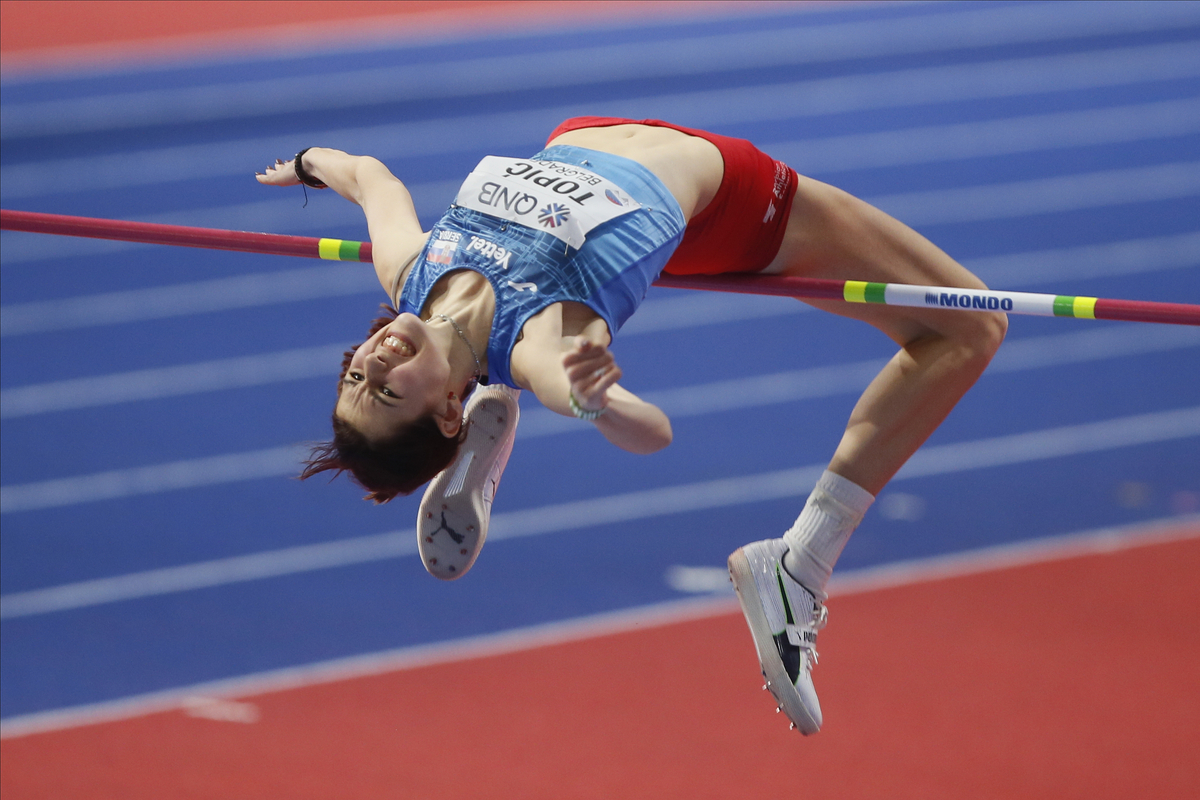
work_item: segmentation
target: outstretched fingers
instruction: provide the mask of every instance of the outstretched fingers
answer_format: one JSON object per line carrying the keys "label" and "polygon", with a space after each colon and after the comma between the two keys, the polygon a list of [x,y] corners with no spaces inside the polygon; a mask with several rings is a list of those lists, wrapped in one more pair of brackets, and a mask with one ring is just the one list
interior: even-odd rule
{"label": "outstretched fingers", "polygon": [[256,178],[261,184],[279,186],[289,186],[298,185],[300,182],[296,175],[293,161],[280,159],[276,159],[275,164],[268,166],[263,173],[255,173]]}

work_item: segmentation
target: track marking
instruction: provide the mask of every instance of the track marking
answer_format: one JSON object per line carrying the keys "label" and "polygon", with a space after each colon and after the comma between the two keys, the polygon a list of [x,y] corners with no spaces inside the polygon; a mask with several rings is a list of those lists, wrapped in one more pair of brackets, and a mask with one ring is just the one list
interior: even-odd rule
{"label": "track marking", "polygon": [[[329,345],[161,368],[50,382],[0,391],[0,418],[9,419],[62,411],[264,385],[283,381],[329,377],[341,359],[344,346]],[[872,359],[848,364],[800,369],[677,388],[642,392],[643,399],[661,407],[670,417],[680,418],[861,391],[886,363],[886,359]],[[1072,364],[1200,346],[1200,330],[1181,326],[1144,326],[1131,329],[1123,326],[1007,341],[987,370],[990,375],[1056,365]],[[574,421],[539,407],[526,410],[518,435],[522,440],[588,430]],[[742,311],[734,301],[735,313],[766,314],[776,306],[749,305]],[[808,308],[791,302],[787,307]]]}
{"label": "track marking", "polygon": [[[491,657],[515,652],[739,612],[735,598],[706,596],[667,602],[451,641],[412,646],[225,679],[92,704],[16,716],[0,722],[0,738],[8,739],[56,730],[104,723],[178,709],[191,697],[230,700],[444,663]],[[837,573],[830,584],[830,596],[837,597],[1083,556],[1108,553],[1200,537],[1200,515],[1125,526],[1096,529],[1026,542]]]}
{"label": "track marking", "polygon": [[[0,306],[0,337],[150,320],[380,291],[374,273],[354,264],[313,267],[249,274],[220,279]],[[988,282],[1007,287],[1042,285],[1068,280],[1136,274],[1200,265],[1200,231],[1181,234],[980,257],[964,261],[965,266]],[[722,322],[798,313],[811,307],[784,298],[722,293],[672,291],[670,299],[648,300],[620,331],[622,337]]]}
{"label": "track marking", "polygon": [[[327,72],[285,77],[26,102],[10,102],[0,126],[0,136],[7,140],[48,135],[118,130],[149,125],[193,123],[307,110],[327,114],[339,109],[381,102],[441,101],[521,85],[528,90],[586,86],[647,76],[684,76],[731,69],[785,67],[887,55],[919,54],[1054,40],[1065,37],[1170,29],[1196,21],[1197,13],[1186,4],[1156,6],[1154,15],[1117,6],[1100,13],[1078,13],[1065,6],[1037,5],[956,12],[949,25],[931,25],[929,15],[812,26],[809,15],[799,14],[794,26],[657,41],[651,50],[638,43],[587,46],[579,43],[569,51],[559,50]],[[1129,66],[1130,81],[1157,74],[1153,56]],[[925,72],[969,70],[973,65],[953,64]]]}
{"label": "track marking", "polygon": [[50,382],[0,391],[0,418],[15,418],[60,411],[145,401],[208,392],[257,386],[300,379],[322,377],[333,385],[346,346],[326,345],[242,357]]}
{"label": "track marking", "polygon": [[[1195,98],[1074,111],[998,118],[983,121],[887,130],[873,133],[761,142],[760,148],[808,175],[851,170],[947,161],[1084,146],[1157,139],[1196,132],[1199,104]],[[88,191],[158,185],[173,181],[171,168],[180,163],[204,162],[210,178],[243,175],[246,161],[261,160],[261,153],[280,152],[287,144],[275,136],[123,153],[12,164],[4,169],[6,201],[68,193],[81,170],[88,171]],[[478,146],[478,137],[468,131],[489,130],[489,148],[524,147],[537,140],[546,119],[570,116],[578,109],[571,107],[544,109],[540,115],[501,113],[327,131],[315,135],[326,141],[355,141],[359,149],[384,157],[409,158],[442,155]],[[745,121],[727,118],[720,121],[727,126]],[[406,144],[403,151],[396,150],[398,141]]]}
{"label": "track marking", "polygon": [[[294,474],[306,451],[303,445],[288,445],[239,453],[233,453],[0,487],[0,514],[35,510]],[[666,414],[680,418],[736,409],[861,391],[886,361],[880,359],[848,364],[806,369],[711,383],[703,386],[643,393],[646,399],[662,407]],[[1151,328],[1139,336],[1123,335],[1125,328],[1110,328],[1055,337],[1037,337],[1023,344],[1019,340],[1003,347],[989,372],[997,374],[1031,368],[1082,362],[1195,345],[1195,333],[1189,328]],[[540,409],[532,409],[517,436],[523,439],[586,430],[575,421]],[[41,396],[62,388],[53,386],[51,392],[33,391],[13,402],[17,417],[22,408],[34,408]],[[151,378],[145,383],[170,391],[160,378]],[[1158,412],[1143,416],[1147,418],[1184,412]],[[1055,344],[1064,345],[1057,353],[1050,348]]]}
{"label": "track marking", "polygon": [[805,175],[824,175],[844,171],[936,163],[1100,145],[1127,143],[1194,134],[1200,129],[1200,102],[1195,98],[1085,110],[992,119],[982,121],[886,130],[877,132],[764,144],[762,149]]}
{"label": "track marking", "polygon": [[109,471],[87,475],[0,488],[0,514],[15,510],[28,510],[150,494],[189,488],[294,474],[307,450],[298,444],[239,453],[184,460],[130,469]]}
{"label": "track marking", "polygon": [[1141,167],[1134,167],[988,185],[946,188],[938,190],[902,193],[866,198],[869,203],[913,226],[985,221],[1158,201],[1200,195],[1200,160]]}
{"label": "track marking", "polygon": [[[415,530],[404,530],[89,580],[0,596],[0,619],[11,619],[223,585],[406,556],[416,551]],[[652,489],[493,514],[488,535],[491,541],[541,535],[809,494],[826,465],[822,463],[796,468]],[[1200,436],[1200,408],[1196,407],[924,448],[911,459],[893,481],[1098,452],[1115,448]]]}
{"label": "track marking", "polygon": [[[756,375],[679,388],[640,392],[641,398],[660,407],[670,417],[676,419],[767,405],[862,392],[889,359],[871,359],[858,362]],[[984,377],[1052,366],[1060,366],[1200,346],[1200,329],[1178,326],[1144,326],[1135,331],[1117,326],[1089,331],[1007,340],[988,367]],[[575,421],[539,407],[524,411],[518,433],[519,440],[588,430]]]}

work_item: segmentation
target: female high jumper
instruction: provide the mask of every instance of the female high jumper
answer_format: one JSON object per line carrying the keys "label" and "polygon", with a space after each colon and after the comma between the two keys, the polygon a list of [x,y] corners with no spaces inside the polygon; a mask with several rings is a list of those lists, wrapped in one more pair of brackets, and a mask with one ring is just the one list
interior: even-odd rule
{"label": "female high jumper", "polygon": [[[839,189],[802,176],[743,141],[654,120],[584,117],[567,120],[550,135],[546,148],[530,158],[487,157],[470,173],[448,211],[424,233],[406,187],[377,159],[313,147],[257,176],[264,185],[327,187],[361,206],[368,223],[376,272],[395,310],[375,322],[363,344],[347,353],[338,387],[333,441],[318,448],[303,475],[346,470],[381,503],[433,480],[421,506],[418,533],[425,566],[441,578],[457,578],[471,566],[483,543],[492,497],[512,444],[517,420],[516,390],[529,389],[549,410],[590,421],[614,445],[635,453],[653,453],[672,442],[671,424],[663,411],[625,390],[609,345],[661,271],[676,275],[740,272],[985,289],[983,283],[914,230]],[[744,545],[729,557],[729,569],[770,690],[795,726],[806,735],[818,731],[823,719],[811,677],[817,632],[826,622],[826,588],[834,563],[876,496],[980,376],[1005,337],[1006,316],[814,300],[811,305],[873,324],[901,348],[858,399],[839,445],[794,525],[780,537]]]}

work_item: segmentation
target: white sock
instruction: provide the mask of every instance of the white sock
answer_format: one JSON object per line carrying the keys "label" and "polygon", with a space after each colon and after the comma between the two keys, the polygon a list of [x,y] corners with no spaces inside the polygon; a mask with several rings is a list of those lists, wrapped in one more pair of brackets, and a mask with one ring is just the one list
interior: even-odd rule
{"label": "white sock", "polygon": [[795,523],[782,537],[789,547],[783,561],[785,570],[822,602],[827,598],[826,588],[833,568],[851,534],[856,528],[874,500],[874,496],[858,485],[836,474],[826,470],[817,483]]}

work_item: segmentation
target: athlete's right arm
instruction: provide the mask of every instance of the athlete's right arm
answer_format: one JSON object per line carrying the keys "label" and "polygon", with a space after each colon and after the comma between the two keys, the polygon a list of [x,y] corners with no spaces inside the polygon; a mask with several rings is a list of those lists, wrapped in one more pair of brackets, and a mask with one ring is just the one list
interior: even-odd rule
{"label": "athlete's right arm", "polygon": [[[348,200],[360,206],[366,216],[377,276],[386,291],[390,291],[397,273],[425,243],[427,234],[423,232],[408,190],[379,160],[368,156],[356,156],[328,148],[311,148],[303,153],[303,166],[306,171]],[[298,184],[293,161],[278,163],[257,178],[263,184],[286,186]]]}
{"label": "athlete's right arm", "polygon": [[570,400],[573,395],[582,410],[605,408],[604,414],[591,421],[608,441],[629,452],[644,454],[657,452],[672,442],[672,431],[669,419],[658,407],[641,399],[615,382],[623,375],[606,346],[588,340],[583,336],[562,338],[557,342],[539,341],[526,326],[527,335],[519,349],[514,349],[511,364],[517,383],[534,392],[540,402],[550,410],[565,416],[575,416]]}

